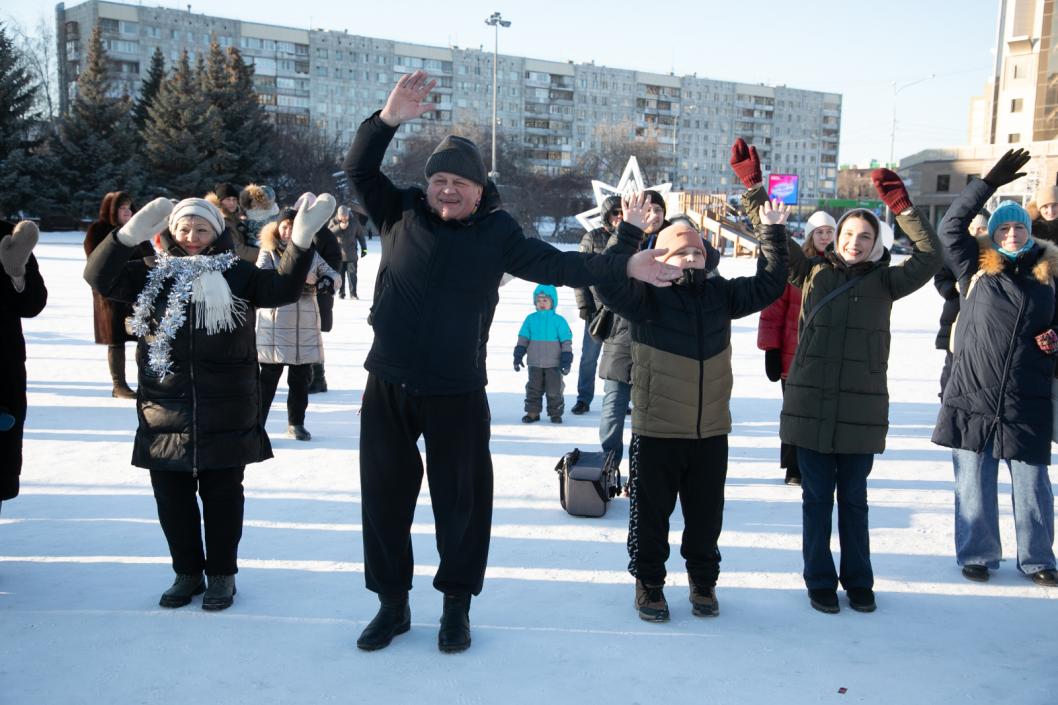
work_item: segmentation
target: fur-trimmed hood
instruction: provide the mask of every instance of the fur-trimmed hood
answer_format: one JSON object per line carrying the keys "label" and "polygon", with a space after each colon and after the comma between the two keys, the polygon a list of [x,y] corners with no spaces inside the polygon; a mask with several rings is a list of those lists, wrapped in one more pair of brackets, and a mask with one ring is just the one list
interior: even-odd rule
{"label": "fur-trimmed hood", "polygon": [[[1035,246],[1021,257],[1029,256],[1038,253],[1036,261],[1032,268],[1033,277],[1042,284],[1049,284],[1058,277],[1058,246],[1046,241],[1036,240]],[[998,251],[989,237],[983,236],[977,238],[979,249],[979,269],[983,274],[995,276],[1002,273],[1006,264],[1009,260]]]}
{"label": "fur-trimmed hood", "polygon": [[280,238],[278,230],[279,226],[279,221],[274,221],[264,225],[260,232],[260,249],[268,251],[281,251],[280,242]]}

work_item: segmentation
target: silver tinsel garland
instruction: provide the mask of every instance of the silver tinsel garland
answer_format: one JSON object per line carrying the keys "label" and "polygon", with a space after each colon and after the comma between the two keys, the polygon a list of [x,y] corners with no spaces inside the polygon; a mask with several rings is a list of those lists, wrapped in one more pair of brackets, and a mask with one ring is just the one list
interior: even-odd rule
{"label": "silver tinsel garland", "polygon": [[[195,280],[204,273],[211,271],[224,272],[231,268],[239,259],[234,253],[226,252],[218,255],[203,255],[176,257],[163,253],[157,256],[155,266],[148,274],[146,284],[133,306],[130,328],[135,335],[146,340],[148,344],[148,368],[163,379],[172,373],[171,349],[173,339],[187,319],[187,309]],[[174,281],[166,300],[166,309],[153,334],[150,325],[155,302],[165,283],[169,278]]]}

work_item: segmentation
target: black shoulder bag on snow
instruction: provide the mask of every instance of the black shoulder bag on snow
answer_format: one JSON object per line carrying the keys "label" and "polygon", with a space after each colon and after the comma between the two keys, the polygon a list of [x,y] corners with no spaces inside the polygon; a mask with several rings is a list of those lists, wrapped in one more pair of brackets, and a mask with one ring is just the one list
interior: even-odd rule
{"label": "black shoulder bag on snow", "polygon": [[576,448],[562,456],[555,467],[555,472],[559,475],[560,501],[562,507],[572,516],[596,517],[603,516],[606,511],[607,503],[621,491],[621,476],[612,451],[592,452],[583,452]]}

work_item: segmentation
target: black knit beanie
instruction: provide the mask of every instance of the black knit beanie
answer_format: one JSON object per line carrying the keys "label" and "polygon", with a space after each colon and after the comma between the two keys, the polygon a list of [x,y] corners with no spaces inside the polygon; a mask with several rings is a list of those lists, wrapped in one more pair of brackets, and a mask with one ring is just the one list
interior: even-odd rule
{"label": "black knit beanie", "polygon": [[425,173],[427,180],[434,174],[440,172],[448,172],[466,178],[483,187],[487,181],[487,174],[481,154],[477,147],[471,140],[453,135],[449,135],[440,142],[426,162]]}
{"label": "black knit beanie", "polygon": [[666,204],[663,196],[655,190],[646,190],[645,192],[650,202],[659,206],[662,210],[664,216],[666,212]]}
{"label": "black knit beanie", "polygon": [[292,208],[285,208],[280,211],[276,222],[282,222],[286,220],[294,221],[297,214],[297,210]]}
{"label": "black knit beanie", "polygon": [[220,182],[215,185],[214,192],[220,200],[230,197],[238,198],[241,190],[229,182]]}

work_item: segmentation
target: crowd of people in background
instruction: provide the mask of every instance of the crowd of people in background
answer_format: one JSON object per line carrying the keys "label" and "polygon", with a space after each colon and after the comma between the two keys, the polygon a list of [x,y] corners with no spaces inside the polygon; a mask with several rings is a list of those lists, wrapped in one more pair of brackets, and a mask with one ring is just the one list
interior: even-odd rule
{"label": "crowd of people in background", "polygon": [[[573,333],[558,309],[558,286],[572,286],[582,327],[575,416],[590,412],[598,377],[604,380],[597,436],[614,464],[625,458],[624,420],[630,413],[628,554],[637,615],[648,622],[670,620],[665,590],[670,516],[679,500],[685,527],[681,543],[693,615],[716,618],[732,385],[731,321],[761,311],[757,338],[767,379],[782,386],[777,460],[787,484],[801,486],[803,575],[810,607],[829,615],[840,611],[839,586],[858,613],[876,610],[868,524],[867,481],[876,456],[884,452],[889,423],[887,374],[892,304],[933,280],[945,301],[936,343],[945,355],[934,443],[952,449],[956,560],[965,579],[983,582],[999,567],[998,468],[1002,461],[1011,473],[1018,569],[1039,586],[1058,587],[1054,553],[1054,503],[1048,471],[1052,441],[1058,440],[1058,293],[1058,186],[1042,186],[1028,209],[1010,200],[984,211],[996,190],[1021,178],[1028,153],[1008,151],[983,178],[970,180],[936,231],[915,208],[899,176],[885,168],[871,174],[878,195],[911,245],[911,256],[894,262],[890,229],[876,212],[856,207],[836,219],[821,210],[807,218],[803,244],[786,232],[787,208],[767,198],[756,148],[736,139],[730,159],[759,248],[754,275],[730,279],[718,273],[720,254],[686,218],[668,219],[666,200],[656,191],[610,196],[600,205],[601,226],[585,234],[578,252],[565,252],[527,236],[505,209],[475,143],[452,134],[440,142],[424,164],[425,188],[398,188],[382,172],[385,154],[400,125],[424,115],[435,80],[418,70],[400,79],[383,108],[360,125],[343,167],[357,203],[339,206],[330,194],[309,194],[281,207],[268,185],[220,183],[202,198],[156,199],[139,209],[123,190],[106,194],[84,240],[96,343],[106,345],[113,397],[136,399],[138,421],[131,463],[147,470],[176,578],[160,599],[161,607],[182,607],[201,594],[204,610],[223,610],[233,605],[243,520],[245,467],[273,456],[265,425],[284,367],[287,371],[287,435],[299,441],[312,440],[304,421],[310,394],[327,392],[323,333],[332,329],[335,297],[358,299],[357,261],[367,255],[367,229],[376,228],[382,243],[368,323],[373,333],[360,411],[359,460],[365,581],[380,607],[356,643],[363,650],[379,650],[412,627],[408,597],[414,572],[410,527],[424,474],[430,487],[440,561],[432,585],[443,594],[438,648],[453,653],[470,647],[470,603],[483,587],[492,522],[491,414],[486,393],[486,344],[505,274],[539,283],[514,348],[514,372],[528,367],[523,423],[564,420],[564,378],[574,368]],[[0,228],[0,325],[7,339],[0,390],[0,502],[18,496],[26,406],[25,350],[20,319],[40,314],[48,296],[32,251],[39,234],[31,222]],[[137,389],[126,382],[125,342],[136,341]],[[841,562],[836,567],[830,546],[836,495]]]}

